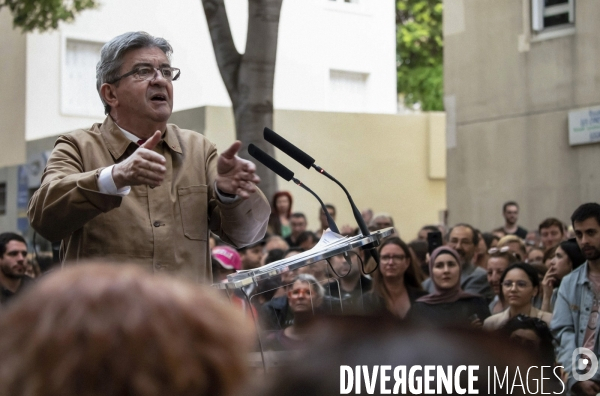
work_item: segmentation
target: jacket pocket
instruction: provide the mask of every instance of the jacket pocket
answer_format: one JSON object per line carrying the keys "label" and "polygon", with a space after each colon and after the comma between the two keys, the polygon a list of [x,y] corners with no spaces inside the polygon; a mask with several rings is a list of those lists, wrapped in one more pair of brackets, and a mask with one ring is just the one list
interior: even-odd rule
{"label": "jacket pocket", "polygon": [[184,234],[187,238],[194,240],[207,240],[208,226],[207,206],[208,202],[207,193],[208,189],[206,185],[200,185],[181,188],[178,188],[178,194],[180,210],[180,215],[182,223]]}

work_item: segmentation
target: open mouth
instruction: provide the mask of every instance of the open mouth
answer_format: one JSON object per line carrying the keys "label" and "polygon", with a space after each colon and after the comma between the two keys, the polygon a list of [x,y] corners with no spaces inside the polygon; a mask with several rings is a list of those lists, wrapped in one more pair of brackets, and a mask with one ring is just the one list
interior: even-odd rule
{"label": "open mouth", "polygon": [[165,102],[167,99],[166,95],[162,94],[156,94],[151,97],[152,102],[153,101],[158,102]]}

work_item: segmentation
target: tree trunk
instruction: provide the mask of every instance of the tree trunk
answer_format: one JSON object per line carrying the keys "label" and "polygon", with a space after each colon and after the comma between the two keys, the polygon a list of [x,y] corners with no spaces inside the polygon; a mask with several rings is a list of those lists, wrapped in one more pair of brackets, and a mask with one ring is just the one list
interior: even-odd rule
{"label": "tree trunk", "polygon": [[273,127],[273,91],[279,20],[282,0],[248,0],[249,5],[247,41],[244,55],[237,52],[234,44],[225,7],[224,0],[202,0],[217,62],[222,77],[232,102],[235,120],[236,136],[242,143],[242,149],[239,154],[243,158],[251,160],[257,165],[257,173],[261,179],[260,187],[269,200],[277,189],[276,175],[261,164],[250,158],[247,149],[249,144],[253,143],[270,155],[274,156],[274,148],[264,140],[262,136],[264,127]]}

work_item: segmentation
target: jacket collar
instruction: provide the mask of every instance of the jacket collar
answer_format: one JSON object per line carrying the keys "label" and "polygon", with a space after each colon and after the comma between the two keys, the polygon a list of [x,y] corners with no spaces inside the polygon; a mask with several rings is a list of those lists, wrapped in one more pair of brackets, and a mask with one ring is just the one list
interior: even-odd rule
{"label": "jacket collar", "polygon": [[581,285],[589,283],[588,270],[588,262],[586,261],[578,268],[573,271],[573,273],[577,272],[577,284]]}
{"label": "jacket collar", "polygon": [[[536,308],[532,305],[528,316],[532,318],[536,318],[541,319],[541,310],[540,310]],[[501,322],[508,321],[510,318],[510,306],[503,311],[499,313],[501,320]]]}
{"label": "jacket collar", "polygon": [[[118,159],[124,155],[127,149],[132,142],[123,133],[110,116],[107,116],[100,127],[101,134],[113,158]],[[167,147],[173,151],[182,154],[181,146],[180,146],[176,131],[176,126],[172,124],[168,124],[165,132],[163,135],[163,140]]]}

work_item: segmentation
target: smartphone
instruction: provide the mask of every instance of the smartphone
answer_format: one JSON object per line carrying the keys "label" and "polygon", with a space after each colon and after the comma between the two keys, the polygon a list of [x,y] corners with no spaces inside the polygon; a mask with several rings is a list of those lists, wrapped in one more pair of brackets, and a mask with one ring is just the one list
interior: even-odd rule
{"label": "smartphone", "polygon": [[427,234],[428,250],[430,255],[435,249],[443,245],[442,237],[442,233],[439,231],[432,231]]}

